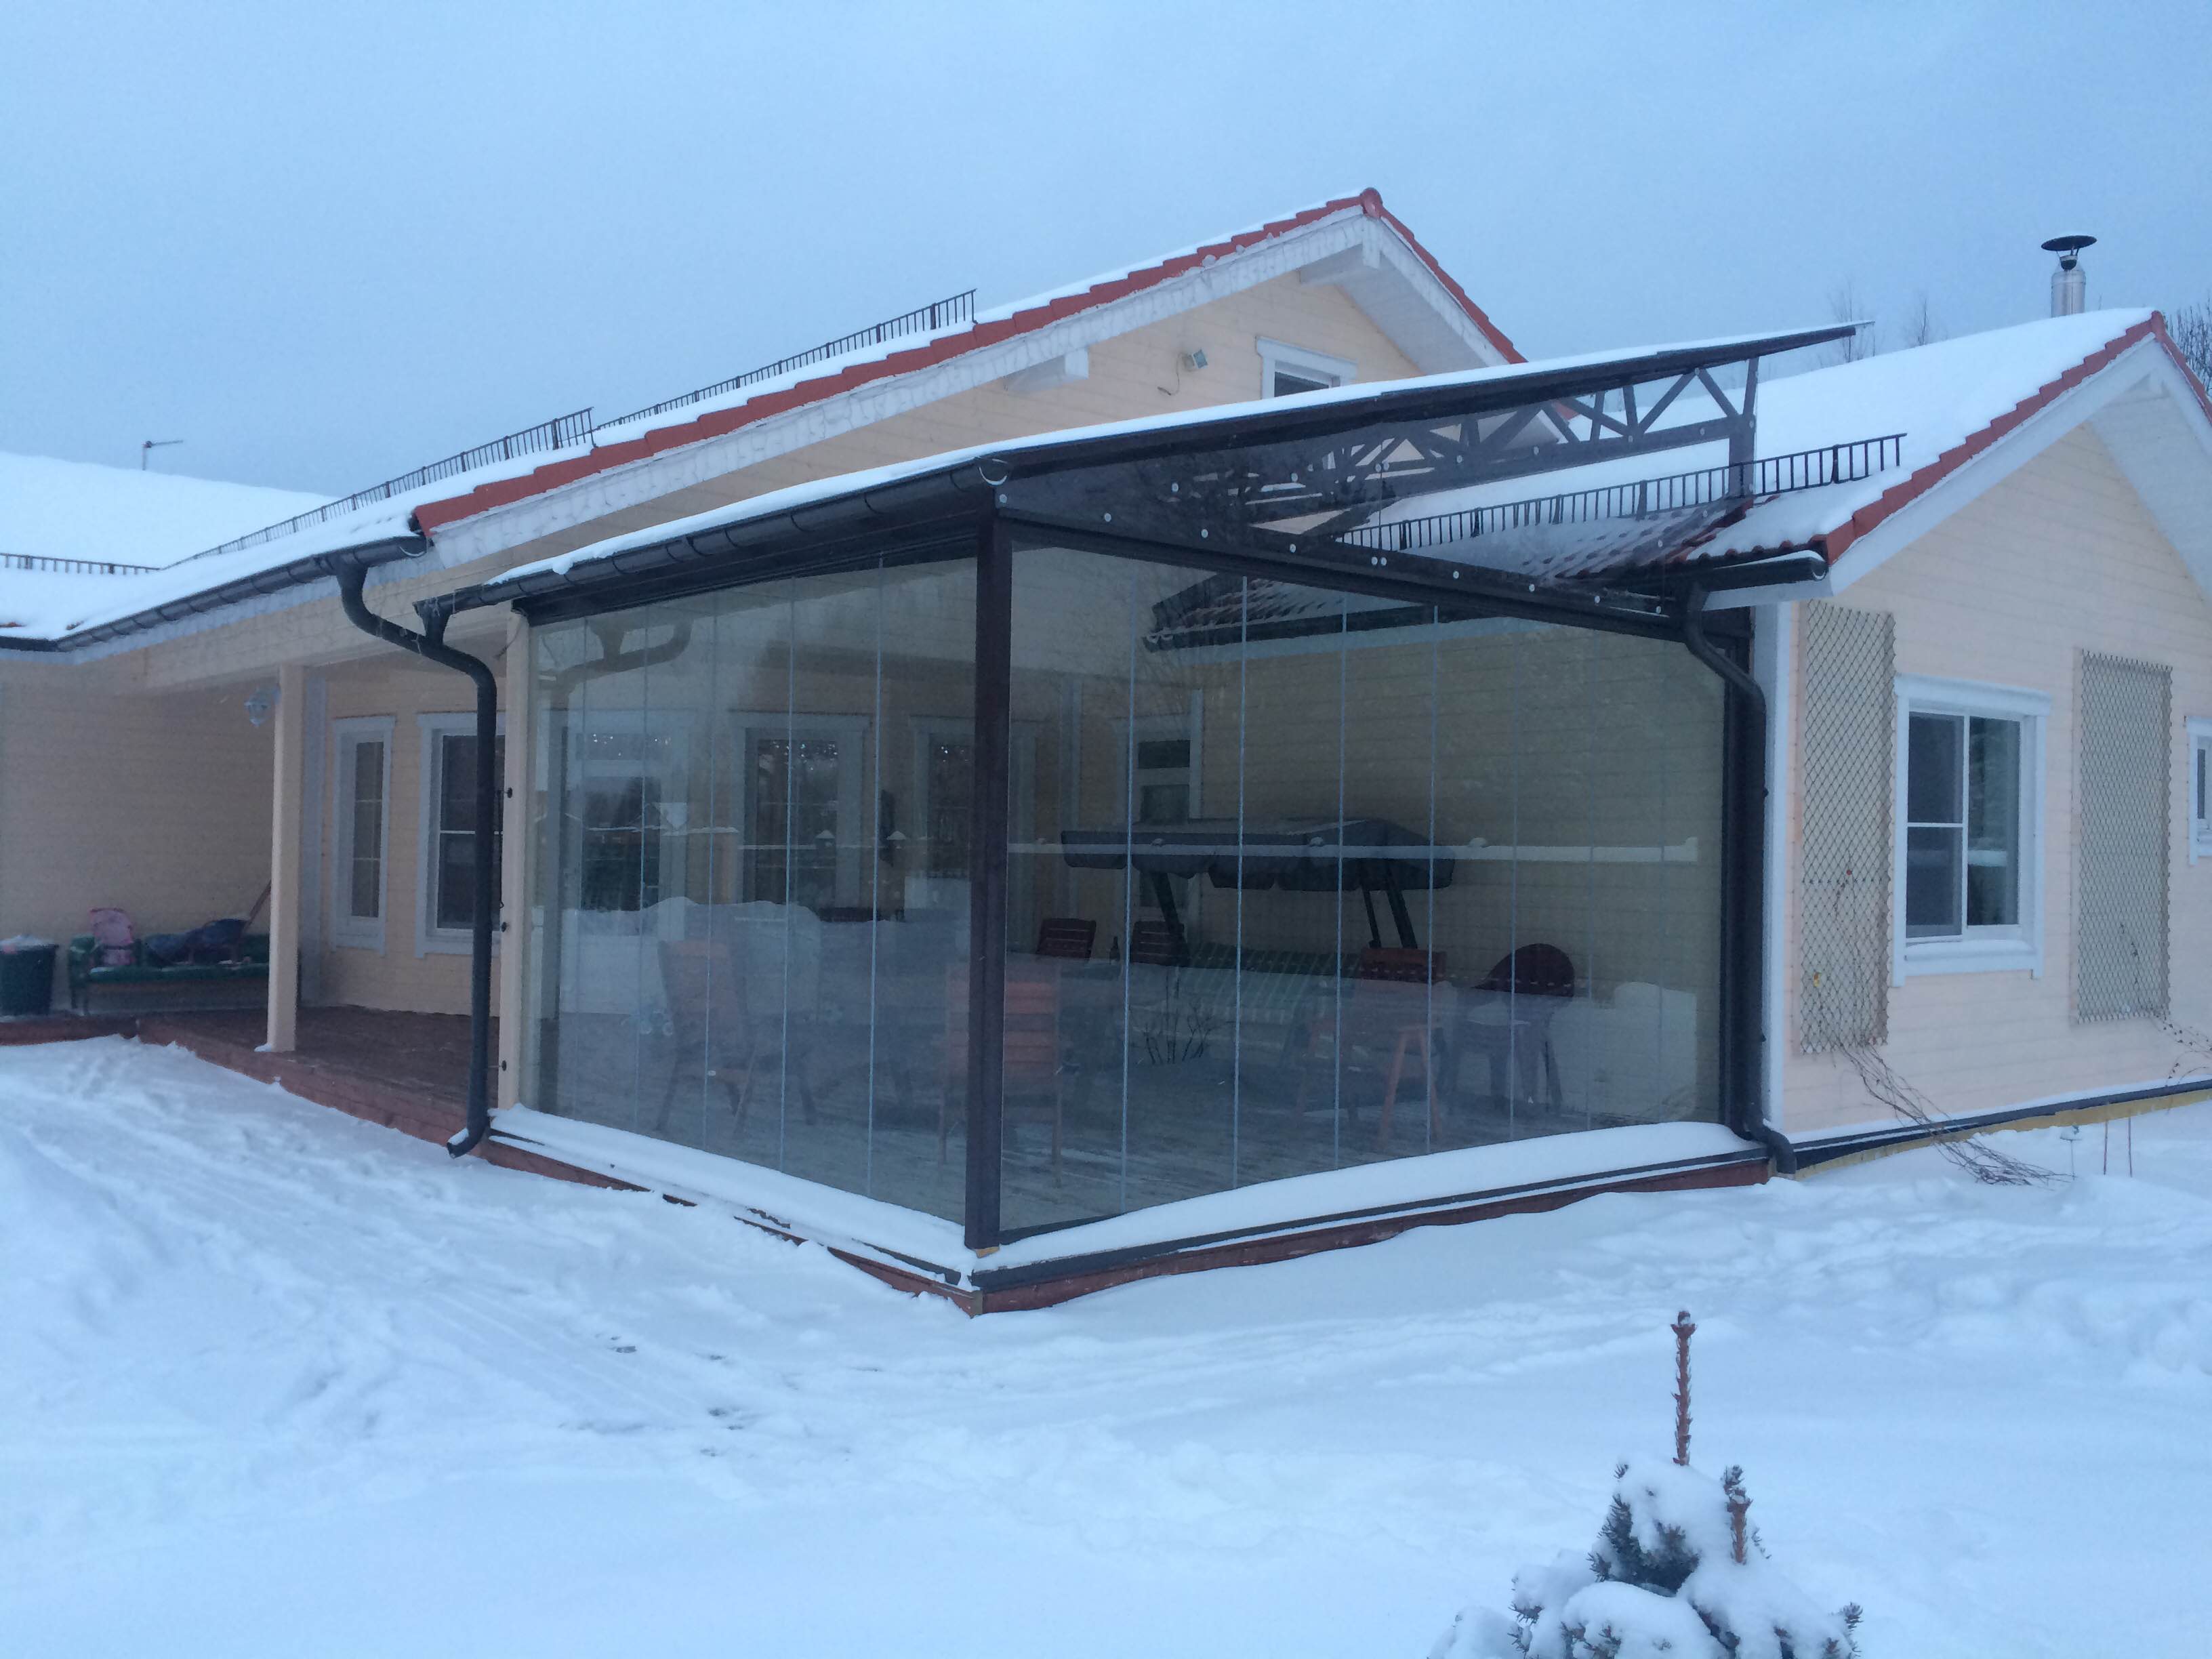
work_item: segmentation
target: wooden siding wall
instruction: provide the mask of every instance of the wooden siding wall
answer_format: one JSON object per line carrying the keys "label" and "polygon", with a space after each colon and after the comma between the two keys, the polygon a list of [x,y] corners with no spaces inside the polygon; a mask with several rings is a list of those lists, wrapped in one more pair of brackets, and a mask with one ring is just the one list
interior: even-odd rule
{"label": "wooden siding wall", "polygon": [[185,930],[220,915],[244,915],[268,878],[273,724],[253,727],[243,708],[252,684],[155,696],[141,691],[125,664],[71,666],[46,662],[0,663],[0,934],[32,933],[62,943],[86,930],[88,908],[112,905],[129,911],[140,933]]}
{"label": "wooden siding wall", "polygon": [[[2061,1096],[2143,1085],[2212,1067],[2212,1052],[2193,1054],[2147,1019],[2076,1023],[2072,1008],[2075,847],[2075,698],[2081,652],[2095,649],[2165,664],[2173,670],[2171,916],[2172,1012],[2181,1024],[2212,1033],[2212,961],[2202,944],[2212,922],[2212,860],[2191,865],[2187,848],[2187,717],[2212,714],[2212,608],[2094,432],[2081,428],[1845,592],[1842,603],[1895,615],[1897,671],[2036,690],[2051,696],[2044,792],[2044,971],[1915,975],[1892,990],[1887,1060],[1942,1112],[1970,1115]],[[1845,1060],[1796,1051],[1797,919],[1793,899],[1785,954],[1790,1012],[1782,1122],[1793,1136],[1892,1121],[1870,1102]]]}

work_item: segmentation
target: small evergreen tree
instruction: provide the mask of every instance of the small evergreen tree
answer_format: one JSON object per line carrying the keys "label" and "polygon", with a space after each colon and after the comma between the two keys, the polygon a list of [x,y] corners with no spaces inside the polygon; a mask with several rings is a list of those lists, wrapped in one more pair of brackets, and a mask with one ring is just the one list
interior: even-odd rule
{"label": "small evergreen tree", "polygon": [[1513,1579],[1511,1620],[1480,1607],[1465,1610],[1432,1648],[1431,1659],[1856,1659],[1857,1606],[1826,1612],[1774,1570],[1748,1517],[1751,1502],[1740,1467],[1732,1466],[1716,1481],[1687,1463],[1690,1322],[1686,1313],[1677,1319],[1676,1458],[1671,1464],[1617,1464],[1613,1491],[1596,1541],[1585,1556],[1561,1553],[1548,1565],[1525,1567]]}

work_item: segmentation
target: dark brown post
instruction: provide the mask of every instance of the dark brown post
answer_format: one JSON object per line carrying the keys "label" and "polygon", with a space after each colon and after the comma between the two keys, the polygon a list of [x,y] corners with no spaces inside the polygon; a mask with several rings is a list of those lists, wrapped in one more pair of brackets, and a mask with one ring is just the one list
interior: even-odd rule
{"label": "dark brown post", "polygon": [[1008,759],[1011,693],[1012,550],[1010,534],[993,516],[983,522],[978,543],[976,575],[970,919],[965,1241],[970,1249],[993,1249],[1000,1240],[1002,1126],[1003,1026],[1008,843]]}
{"label": "dark brown post", "polygon": [[1690,1340],[1696,1328],[1686,1310],[1681,1310],[1671,1328],[1676,1338],[1677,1357],[1674,1464],[1687,1466],[1690,1433]]}

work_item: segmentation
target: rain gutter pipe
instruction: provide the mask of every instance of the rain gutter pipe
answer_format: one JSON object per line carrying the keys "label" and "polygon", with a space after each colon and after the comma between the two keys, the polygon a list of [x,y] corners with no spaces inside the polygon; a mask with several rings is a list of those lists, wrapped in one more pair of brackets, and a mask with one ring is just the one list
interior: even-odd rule
{"label": "rain gutter pipe", "polygon": [[495,829],[497,818],[499,782],[496,769],[496,680],[488,663],[443,643],[447,617],[443,611],[424,611],[425,630],[419,635],[369,611],[362,597],[367,570],[355,564],[336,573],[345,617],[360,630],[430,662],[468,676],[475,688],[476,799],[472,845],[474,880],[471,976],[471,1045],[465,1128],[446,1143],[450,1156],[459,1158],[473,1150],[489,1133],[490,1002]]}
{"label": "rain gutter pipe", "polygon": [[[1762,1000],[1749,966],[1762,962],[1765,937],[1765,805],[1771,792],[1765,778],[1768,708],[1764,690],[1750,674],[1705,632],[1704,613],[1711,589],[1701,582],[1689,587],[1683,619],[1683,639],[1690,653],[1720,678],[1743,726],[1731,755],[1732,763],[1741,767],[1744,755],[1757,757],[1760,823],[1759,835],[1746,837],[1747,850],[1735,860],[1737,885],[1728,913],[1733,933],[1731,957],[1743,980],[1735,1001],[1741,1024],[1764,1028],[1752,1015]],[[1741,1028],[1729,1046],[1747,1074],[1738,1091],[1740,1130],[1766,1146],[1778,1174],[1797,1173],[1797,1155],[1792,1142],[1767,1120],[1765,1082],[1766,1069],[1757,1050],[1745,1044]],[[1740,785],[1733,795],[1741,802],[1749,792]]]}

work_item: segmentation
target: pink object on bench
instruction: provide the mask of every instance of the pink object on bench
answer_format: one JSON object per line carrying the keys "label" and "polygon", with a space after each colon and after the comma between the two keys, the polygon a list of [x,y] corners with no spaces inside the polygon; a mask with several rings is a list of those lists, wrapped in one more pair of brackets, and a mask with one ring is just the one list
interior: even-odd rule
{"label": "pink object on bench", "polygon": [[90,929],[95,945],[99,966],[131,966],[136,962],[136,942],[132,925],[126,911],[111,908],[94,908],[88,912]]}

